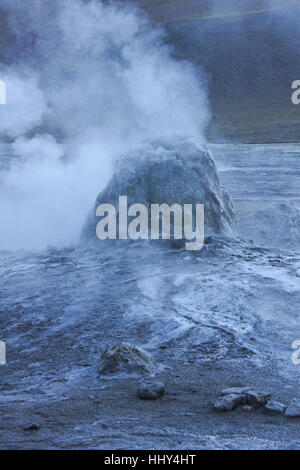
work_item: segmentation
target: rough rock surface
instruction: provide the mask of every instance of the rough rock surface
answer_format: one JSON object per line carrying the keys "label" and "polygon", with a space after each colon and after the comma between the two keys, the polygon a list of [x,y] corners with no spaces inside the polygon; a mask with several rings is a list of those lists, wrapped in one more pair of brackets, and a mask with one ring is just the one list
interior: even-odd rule
{"label": "rough rock surface", "polygon": [[258,392],[253,390],[249,390],[251,391],[246,392],[246,403],[254,408],[258,408],[265,405],[269,401],[271,396],[270,393],[266,392]]}
{"label": "rough rock surface", "polygon": [[285,412],[285,416],[289,418],[300,418],[300,399],[296,398],[294,398],[287,408]]}
{"label": "rough rock surface", "polygon": [[287,407],[283,404],[279,402],[274,400],[269,400],[265,406],[265,410],[267,413],[274,414],[283,414],[285,411]]}
{"label": "rough rock surface", "polygon": [[245,403],[244,398],[244,396],[237,394],[229,394],[218,398],[214,406],[215,410],[221,412],[226,411],[230,411],[237,407],[237,406],[241,405]]}
{"label": "rough rock surface", "polygon": [[250,391],[250,387],[230,387],[225,389],[221,392],[221,396],[227,395],[230,394],[241,394],[245,395],[246,393],[246,392]]}
{"label": "rough rock surface", "polygon": [[220,411],[229,411],[241,405],[245,405],[245,411],[251,411],[256,408],[266,405],[270,398],[270,394],[265,392],[258,392],[253,390],[249,387],[232,387],[230,388],[224,389],[221,393],[214,406],[215,410]]}
{"label": "rough rock surface", "polygon": [[100,360],[100,364],[98,370],[99,376],[106,375],[113,375],[121,373],[134,374],[145,374],[150,372],[154,368],[154,363],[150,354],[141,348],[131,344],[123,342],[106,348],[102,354]]}
{"label": "rough rock surface", "polygon": [[248,413],[252,412],[254,409],[252,406],[246,405],[242,407],[242,410]]}
{"label": "rough rock surface", "polygon": [[33,423],[34,424],[27,425],[23,427],[24,431],[35,431],[39,430],[41,426],[39,424]]}
{"label": "rough rock surface", "polygon": [[115,206],[118,215],[118,208],[119,196],[128,196],[128,207],[133,204],[138,203],[145,205],[148,210],[150,227],[150,205],[166,203],[170,206],[175,203],[180,204],[205,204],[205,237],[216,235],[231,235],[235,229],[235,220],[232,200],[229,194],[220,185],[215,163],[210,152],[201,140],[192,140],[185,138],[177,138],[170,140],[164,139],[150,142],[120,159],[116,166],[114,174],[107,186],[98,196],[94,207],[89,215],[82,232],[81,240],[84,244],[95,241],[101,243],[96,236],[96,226],[100,219],[96,215],[96,209],[100,204],[109,203]]}
{"label": "rough rock surface", "polygon": [[142,399],[151,400],[155,400],[159,398],[163,395],[165,391],[165,387],[163,383],[162,382],[154,381],[155,382],[149,381],[141,381],[139,385],[138,392],[138,396]]}

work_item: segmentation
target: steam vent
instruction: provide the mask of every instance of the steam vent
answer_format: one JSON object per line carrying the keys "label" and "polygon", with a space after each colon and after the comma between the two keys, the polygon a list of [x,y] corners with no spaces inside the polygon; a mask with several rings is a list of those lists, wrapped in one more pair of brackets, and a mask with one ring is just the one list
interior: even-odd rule
{"label": "steam vent", "polygon": [[98,196],[94,207],[87,219],[81,238],[83,243],[94,242],[101,244],[96,235],[96,226],[100,219],[96,215],[96,210],[99,205],[108,203],[116,207],[118,216],[118,204],[120,195],[128,197],[128,205],[138,203],[146,206],[150,217],[150,204],[167,204],[171,206],[175,204],[205,204],[205,237],[216,235],[230,235],[234,231],[235,221],[231,197],[220,185],[215,164],[210,152],[201,140],[195,141],[183,138],[172,140],[163,139],[150,142],[125,156],[121,157],[115,168],[115,172],[107,186]]}

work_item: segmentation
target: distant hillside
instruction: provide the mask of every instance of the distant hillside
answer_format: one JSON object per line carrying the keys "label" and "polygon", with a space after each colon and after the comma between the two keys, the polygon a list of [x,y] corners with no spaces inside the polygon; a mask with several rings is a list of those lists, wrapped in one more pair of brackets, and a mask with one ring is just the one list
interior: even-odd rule
{"label": "distant hillside", "polygon": [[259,0],[214,0],[138,0],[132,0],[144,7],[155,22],[166,24],[170,42],[175,44],[177,57],[186,58],[203,67],[208,76],[210,101],[212,106],[213,118],[208,134],[212,140],[268,141],[300,141],[300,108],[291,103],[291,83],[300,77],[300,31],[297,20],[300,13],[298,0],[273,1],[271,11],[269,1]]}
{"label": "distant hillside", "polygon": [[6,32],[5,23],[5,19],[4,15],[0,13],[0,61],[3,60],[4,54],[4,50],[6,39]]}
{"label": "distant hillside", "polygon": [[[244,13],[253,14],[259,11],[270,9],[270,0],[130,0],[137,4],[147,11],[155,22],[164,23],[169,23],[174,21],[178,21],[197,18],[206,19],[213,17],[219,17],[227,15],[232,16],[237,16]],[[284,4],[296,0],[272,0],[272,8],[281,8]]]}
{"label": "distant hillside", "polygon": [[[300,80],[300,30],[299,26],[300,8],[300,0],[136,0],[129,0],[144,8],[155,24],[163,24],[167,30],[169,42],[175,46],[175,55],[179,58],[187,59],[201,67],[209,94],[212,111],[212,121],[208,131],[208,137],[215,141],[231,140],[254,142],[300,141],[300,106],[296,106],[291,103],[291,83],[295,80]],[[4,60],[5,43],[9,41],[0,4],[0,60]]]}

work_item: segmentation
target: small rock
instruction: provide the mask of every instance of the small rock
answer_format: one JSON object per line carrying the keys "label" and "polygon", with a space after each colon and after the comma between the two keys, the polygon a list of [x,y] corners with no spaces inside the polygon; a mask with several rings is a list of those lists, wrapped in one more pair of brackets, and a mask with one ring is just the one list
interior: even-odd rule
{"label": "small rock", "polygon": [[246,394],[246,392],[251,390],[251,388],[249,387],[232,387],[224,389],[221,393],[222,396],[230,394],[238,394],[238,395],[242,394]]}
{"label": "small rock", "polygon": [[234,394],[227,394],[229,395],[222,396],[218,398],[214,406],[214,410],[221,412],[226,411],[230,411],[242,404],[244,404],[244,398],[242,395]]}
{"label": "small rock", "polygon": [[165,391],[165,387],[163,383],[159,382],[142,381],[139,385],[138,392],[137,391],[138,395],[141,399],[151,400],[155,400],[159,398],[163,395]]}
{"label": "small rock", "polygon": [[296,418],[300,417],[300,400],[296,398],[295,397],[285,411],[285,416],[289,418]]}
{"label": "small rock", "polygon": [[137,374],[143,374],[148,373],[154,368],[154,363],[150,354],[141,348],[128,343],[122,342],[106,348],[101,356],[99,368],[98,367],[99,376],[104,375],[112,375],[120,373]]}
{"label": "small rock", "polygon": [[223,390],[215,405],[215,409],[219,411],[227,411],[231,410],[240,405],[248,405],[249,408],[246,407],[245,411],[250,411],[249,407],[250,408],[257,408],[264,405],[269,401],[270,397],[269,393],[262,392],[258,392],[253,390],[249,387],[231,387]]}
{"label": "small rock", "polygon": [[267,413],[274,414],[283,414],[285,411],[287,407],[283,404],[279,402],[273,400],[269,400],[265,406],[265,410]]}
{"label": "small rock", "polygon": [[270,399],[271,395],[269,393],[263,392],[258,392],[253,390],[249,390],[251,391],[246,392],[246,403],[254,408],[258,408],[267,404],[267,403]]}
{"label": "small rock", "polygon": [[36,431],[40,429],[40,425],[39,425],[35,423],[28,425],[23,428],[26,431]]}
{"label": "small rock", "polygon": [[249,413],[250,411],[251,413],[254,409],[252,406],[246,405],[242,407],[242,410]]}

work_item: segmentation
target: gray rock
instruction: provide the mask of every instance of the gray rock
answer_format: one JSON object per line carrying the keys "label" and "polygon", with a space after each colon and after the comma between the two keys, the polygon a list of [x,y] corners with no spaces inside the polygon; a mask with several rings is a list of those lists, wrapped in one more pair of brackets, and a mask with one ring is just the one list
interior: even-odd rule
{"label": "gray rock", "polygon": [[163,395],[165,391],[165,387],[163,383],[159,382],[142,381],[139,385],[138,391],[138,395],[141,399],[150,400],[155,400],[159,398]]}
{"label": "gray rock", "polygon": [[114,345],[110,347],[107,347],[101,356],[98,370],[99,376],[106,375],[113,375],[121,373],[142,375],[150,372],[154,366],[154,362],[150,354],[141,348],[131,344],[123,342]]}
{"label": "gray rock", "polygon": [[[151,204],[160,204],[164,203],[170,206],[174,204],[205,204],[205,234],[206,238],[213,235],[222,236],[231,236],[235,231],[235,219],[232,199],[220,184],[215,163],[210,152],[202,140],[179,137],[159,139],[146,143],[139,148],[120,158],[116,165],[114,173],[106,188],[98,196],[96,202],[87,219],[82,232],[81,243],[102,246],[96,235],[96,227],[100,219],[96,215],[96,208],[103,203],[109,203],[116,207],[117,215],[119,214],[119,196],[127,196],[128,202],[128,207],[136,203],[144,204],[148,210],[149,226],[151,218]],[[178,240],[170,244],[181,245]],[[174,228],[171,221],[171,237]]]}
{"label": "gray rock", "polygon": [[238,406],[244,404],[244,397],[243,395],[235,394],[227,394],[229,395],[222,396],[218,398],[214,406],[214,409],[219,412],[230,411],[237,407]]}
{"label": "gray rock", "polygon": [[231,387],[223,390],[215,405],[215,409],[219,411],[227,411],[231,410],[240,405],[247,405],[245,411],[251,411],[250,408],[257,408],[264,405],[269,401],[270,397],[269,393],[262,392],[258,392],[253,390],[249,387]]}
{"label": "gray rock", "polygon": [[246,403],[254,408],[258,408],[267,404],[271,397],[270,393],[264,392],[259,392],[252,390],[246,392]]}
{"label": "gray rock", "polygon": [[289,418],[299,418],[300,416],[300,399],[296,398],[295,397],[287,408],[285,412],[285,416]]}
{"label": "gray rock", "polygon": [[242,410],[249,413],[250,412],[254,411],[254,408],[252,406],[246,405],[242,407]]}
{"label": "gray rock", "polygon": [[28,425],[23,428],[26,431],[36,431],[40,429],[40,425],[39,425],[35,423]]}
{"label": "gray rock", "polygon": [[231,387],[225,389],[221,392],[221,396],[227,395],[230,394],[241,394],[246,395],[246,392],[251,390],[251,388],[249,387]]}
{"label": "gray rock", "polygon": [[265,406],[265,410],[267,413],[274,414],[283,414],[285,411],[287,407],[283,404],[277,401],[271,400],[267,402],[267,403]]}

